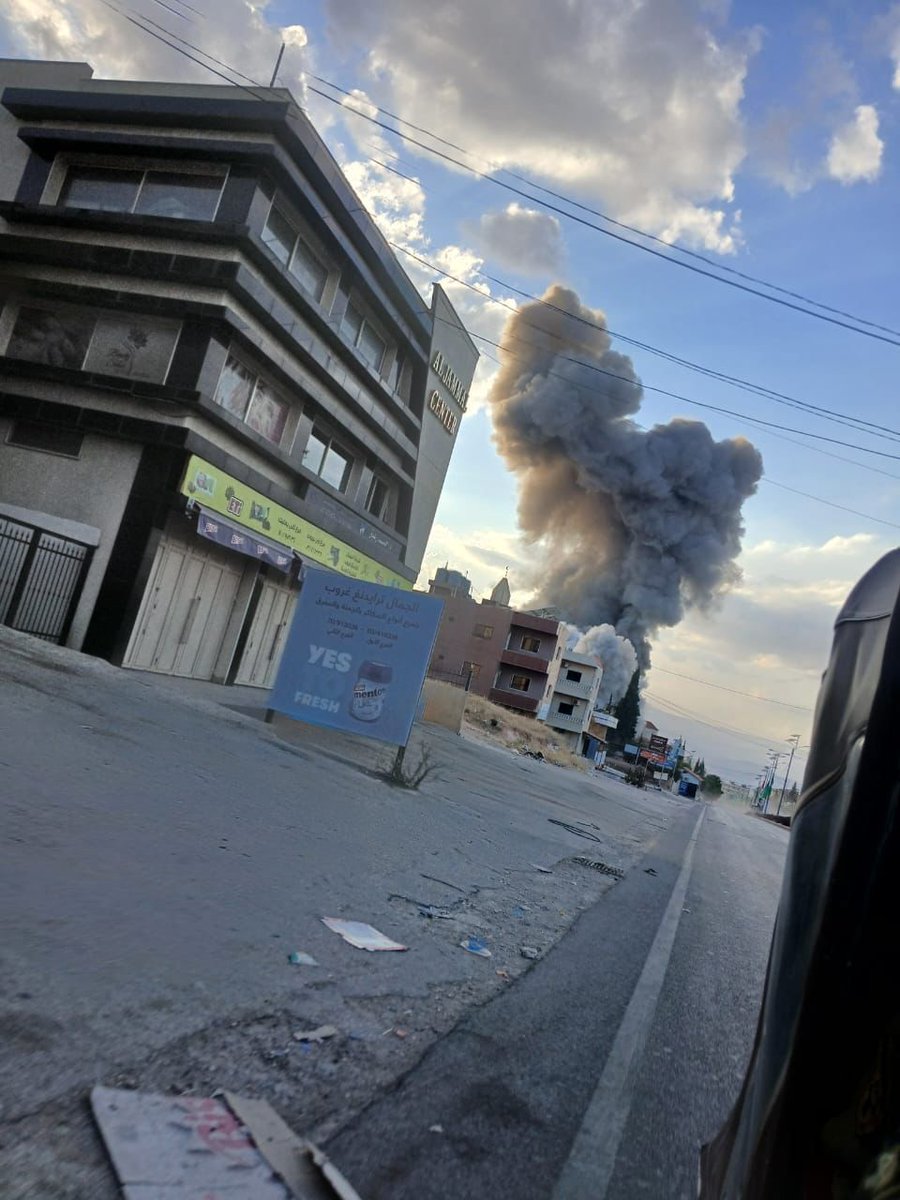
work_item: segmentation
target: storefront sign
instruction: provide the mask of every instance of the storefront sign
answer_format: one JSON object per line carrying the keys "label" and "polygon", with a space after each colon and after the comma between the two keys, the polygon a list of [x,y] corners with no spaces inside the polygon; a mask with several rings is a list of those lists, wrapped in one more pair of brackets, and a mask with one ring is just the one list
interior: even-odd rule
{"label": "storefront sign", "polygon": [[284,572],[288,572],[294,559],[291,552],[277,547],[230,522],[208,513],[201,508],[196,529],[199,535],[218,544],[268,563]]}
{"label": "storefront sign", "polygon": [[651,735],[649,742],[649,748],[656,753],[660,753],[665,754],[668,746],[668,739],[661,735]]}
{"label": "storefront sign", "polygon": [[412,584],[388,568],[278,504],[197,456],[191,456],[181,489],[181,493],[197,501],[206,509],[217,513],[294,551],[304,559],[326,566],[348,577],[408,590],[412,590]]}
{"label": "storefront sign", "polygon": [[431,365],[431,368],[446,388],[452,397],[459,405],[462,411],[466,412],[469,393],[467,388],[463,384],[461,380],[439,350],[435,352]]}
{"label": "storefront sign", "polygon": [[449,405],[443,399],[437,390],[432,390],[428,403],[430,411],[436,415],[446,430],[451,435],[455,433],[458,425],[458,418]]}
{"label": "storefront sign", "polygon": [[395,588],[339,580],[332,573],[311,569],[306,572],[269,705],[272,709],[298,720],[350,732],[399,746],[407,744],[444,604],[438,598],[417,593],[401,596]]}

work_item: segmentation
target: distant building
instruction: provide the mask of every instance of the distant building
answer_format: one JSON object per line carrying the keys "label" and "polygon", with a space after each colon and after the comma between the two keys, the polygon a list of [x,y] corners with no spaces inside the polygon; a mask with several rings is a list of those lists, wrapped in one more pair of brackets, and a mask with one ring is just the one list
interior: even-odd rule
{"label": "distant building", "polygon": [[[536,715],[550,676],[550,671],[558,652],[558,622],[517,611],[494,599],[477,602],[467,594],[441,591],[437,571],[429,586],[429,593],[444,597],[444,610],[433,653],[429,671],[432,677],[469,686],[471,691],[505,707],[530,715]],[[509,582],[504,577],[493,590],[492,596],[509,597]]]}
{"label": "distant building", "polygon": [[597,701],[603,670],[599,660],[589,655],[563,649],[553,665],[539,713],[540,717],[558,733],[560,742],[579,755],[586,750],[586,738],[590,737],[589,729]]}
{"label": "distant building", "polygon": [[436,569],[434,579],[429,581],[429,593],[443,598],[460,595],[465,596],[471,596],[471,582],[465,575],[458,571],[446,567]]}
{"label": "distant building", "polygon": [[505,575],[495,586],[491,592],[490,601],[493,604],[509,607],[511,599],[511,592],[508,579]]}

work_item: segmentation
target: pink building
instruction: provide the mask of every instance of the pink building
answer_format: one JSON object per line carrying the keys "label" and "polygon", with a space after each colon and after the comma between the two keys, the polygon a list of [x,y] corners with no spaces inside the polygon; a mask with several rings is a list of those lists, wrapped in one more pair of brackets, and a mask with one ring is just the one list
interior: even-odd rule
{"label": "pink building", "polygon": [[547,687],[553,662],[561,652],[558,642],[559,622],[509,608],[509,585],[504,578],[494,589],[490,600],[477,602],[460,589],[445,588],[439,580],[429,581],[429,592],[444,598],[444,611],[430,666],[430,675],[464,685],[468,679],[470,690],[498,704],[531,715],[536,714]]}

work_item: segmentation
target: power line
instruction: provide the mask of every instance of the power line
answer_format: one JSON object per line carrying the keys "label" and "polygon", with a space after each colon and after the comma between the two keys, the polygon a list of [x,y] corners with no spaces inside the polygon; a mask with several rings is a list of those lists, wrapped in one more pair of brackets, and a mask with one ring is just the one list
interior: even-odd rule
{"label": "power line", "polygon": [[[672,399],[711,411],[749,421],[761,426],[807,437],[896,461],[900,461],[900,454],[895,454],[804,430],[791,427],[733,410],[692,399],[682,394],[648,384],[602,367],[568,355],[556,354],[557,358],[598,373],[644,391],[662,395]],[[389,241],[391,247],[402,252],[437,273],[471,290],[485,302],[494,303],[519,315],[523,323],[547,336],[562,340],[560,336],[542,328],[522,317],[519,308],[493,297],[487,296],[473,284],[436,266],[402,245]],[[501,350],[511,353],[507,347],[483,335],[471,333],[476,337]],[[528,344],[533,344],[525,339],[515,338]]]}
{"label": "power line", "polygon": [[[390,118],[450,148],[487,164],[493,172],[499,171],[537,190],[600,218],[614,226],[667,247],[670,252],[680,253],[715,269],[749,282],[754,283],[802,302],[900,338],[900,331],[860,317],[714,260],[695,251],[668,242],[663,238],[614,218],[595,208],[538,183],[534,180],[500,165],[394,113],[377,104],[379,111]],[[310,73],[308,77],[320,82],[351,99],[357,99],[353,92],[323,77]],[[398,136],[419,145],[399,130],[392,130]],[[341,103],[332,97],[324,97],[335,103]],[[439,153],[426,146],[426,152]],[[366,115],[353,108],[360,115]]]}
{"label": "power line", "polygon": [[[545,299],[481,270],[474,270],[474,274],[507,291],[557,312],[580,324],[599,331],[704,376],[754,394],[840,424],[859,432],[875,431],[891,440],[900,441],[900,431],[884,425],[808,402],[770,388],[684,358],[674,353],[632,337],[601,323],[573,313]],[[370,161],[407,181],[421,185],[420,181],[372,157]],[[440,270],[421,258],[421,264]],[[511,305],[503,305],[515,312],[519,310]],[[497,304],[504,304],[498,299],[491,297]]]}
{"label": "power line", "polygon": [[[770,295],[736,279],[726,278],[702,267],[673,257],[671,253],[658,250],[652,246],[644,245],[540,198],[500,179],[496,176],[479,170],[406,134],[392,126],[358,109],[351,109],[355,115],[456,166],[482,180],[488,182],[570,220],[620,242],[624,243],[671,264],[790,309],[896,347],[900,347],[900,333],[890,330],[891,336],[887,336],[873,328],[861,328],[862,320],[854,317],[855,324],[824,312],[818,312],[780,296]],[[341,100],[308,83],[308,90],[347,111],[346,107]]]}
{"label": "power line", "polygon": [[708,720],[687,709],[666,697],[662,697],[647,691],[642,694],[669,715],[684,719],[688,719],[715,730],[735,736],[750,743],[768,747],[774,742],[778,742],[784,740],[778,736],[767,738],[760,737],[728,725]]}
{"label": "power line", "polygon": [[[772,479],[764,474],[759,482],[791,490],[804,497],[862,518],[896,529],[900,529],[900,525],[861,511],[852,509],[816,495],[790,488]],[[859,463],[818,447],[795,441],[771,430],[766,429],[762,431],[769,436],[778,438],[796,445],[805,450],[825,455],[853,465],[865,470],[872,471],[890,478],[900,480],[900,476],[894,475],[872,465]],[[520,357],[510,350],[473,331],[469,331],[471,337],[481,340],[515,357]],[[503,365],[500,360],[481,350],[482,355],[499,366]],[[569,380],[558,372],[548,371],[547,375]],[[751,424],[756,424],[755,419],[747,417]],[[442,321],[447,319],[438,317]]]}
{"label": "power line", "polygon": [[[872,464],[862,463],[854,459],[826,450],[821,447],[807,444],[759,425],[756,419],[748,416],[744,418],[752,425],[756,426],[765,436],[772,437],[796,446],[808,452],[813,452],[848,464],[868,472],[875,473],[887,478],[900,481],[900,475],[885,470]],[[827,505],[840,508],[866,519],[900,529],[900,525],[856,510],[847,509],[821,497],[806,493],[797,493]],[[522,357],[507,348],[472,330],[467,330],[470,336],[486,343],[513,357]],[[502,367],[504,363],[481,348],[480,353],[483,358]],[[571,383],[567,376],[551,370],[546,372],[547,376],[558,377]],[[776,483],[767,476],[762,476],[760,483]],[[456,324],[438,316],[436,319],[451,325]]]}
{"label": "power line", "polygon": [[764,696],[760,696],[684,674],[654,665],[650,669],[740,696],[768,703],[775,704],[805,712],[813,712],[811,708],[790,703]]}
{"label": "power line", "polygon": [[817,501],[844,512],[870,520],[895,529],[900,529],[900,524],[888,521],[820,497],[808,493],[776,481],[765,476],[765,482],[797,495]]}

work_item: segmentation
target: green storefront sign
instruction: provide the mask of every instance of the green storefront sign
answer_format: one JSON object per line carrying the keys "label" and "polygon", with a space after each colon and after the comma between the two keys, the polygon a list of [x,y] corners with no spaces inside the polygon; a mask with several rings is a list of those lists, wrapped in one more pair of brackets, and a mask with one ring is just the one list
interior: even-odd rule
{"label": "green storefront sign", "polygon": [[191,455],[180,492],[207,509],[294,551],[303,558],[332,569],[351,578],[411,590],[411,583],[380,563],[278,504],[197,456]]}

